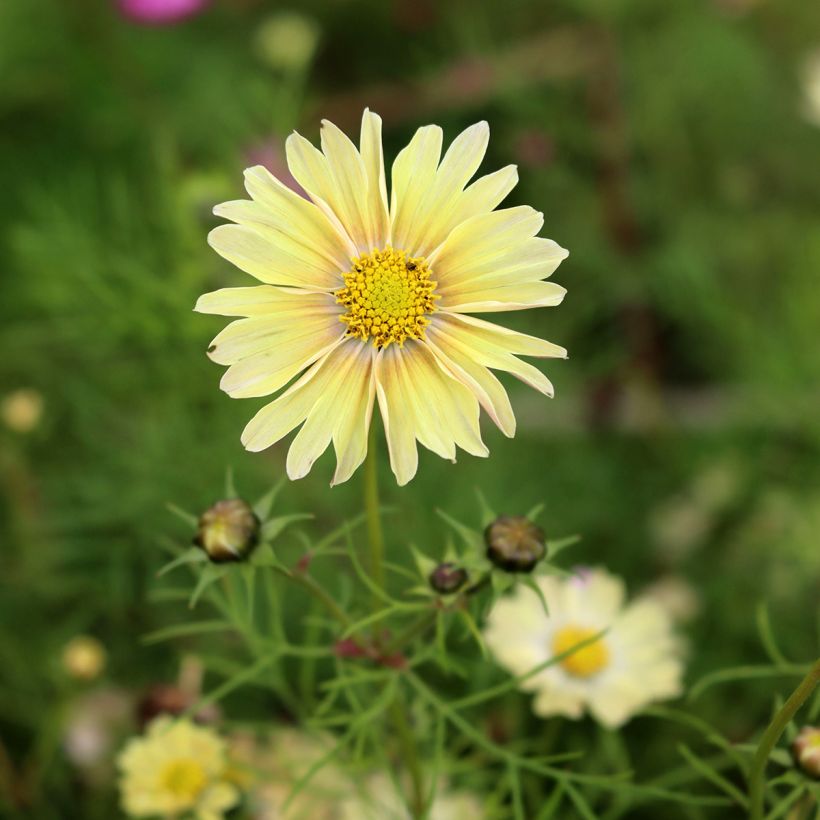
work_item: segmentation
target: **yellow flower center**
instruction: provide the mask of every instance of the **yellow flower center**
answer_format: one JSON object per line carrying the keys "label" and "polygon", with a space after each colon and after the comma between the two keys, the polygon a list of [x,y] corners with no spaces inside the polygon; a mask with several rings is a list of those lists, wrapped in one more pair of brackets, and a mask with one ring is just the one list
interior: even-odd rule
{"label": "yellow flower center", "polygon": [[431,281],[429,268],[424,257],[408,257],[406,252],[388,247],[361,256],[353,261],[352,269],[343,276],[346,287],[336,292],[336,301],[348,309],[339,319],[347,325],[349,334],[364,341],[372,337],[374,346],[381,348],[395,342],[402,346],[406,338],[421,339],[430,320],[425,317],[435,310],[435,289],[437,282]]}
{"label": "yellow flower center", "polygon": [[[592,677],[606,668],[610,660],[609,650],[603,640],[599,638],[573,652],[560,661],[560,665],[571,675],[582,678]],[[557,631],[553,638],[552,645],[552,650],[555,655],[559,655],[569,651],[579,644],[592,638],[597,634],[596,630],[578,626],[570,625]]]}
{"label": "yellow flower center", "polygon": [[160,775],[160,782],[161,788],[170,793],[177,799],[194,802],[206,784],[206,776],[202,766],[194,759],[177,759],[166,764]]}

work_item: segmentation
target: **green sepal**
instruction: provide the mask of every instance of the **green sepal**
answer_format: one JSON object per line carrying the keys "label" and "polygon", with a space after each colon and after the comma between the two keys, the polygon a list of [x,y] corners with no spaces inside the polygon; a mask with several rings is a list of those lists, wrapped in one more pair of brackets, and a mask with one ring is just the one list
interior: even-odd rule
{"label": "green sepal", "polygon": [[228,570],[226,566],[209,563],[203,568],[189,601],[189,608],[193,609],[204,592],[210,585],[219,580],[227,574]]}
{"label": "green sepal", "polygon": [[181,555],[167,563],[157,571],[157,577],[161,577],[172,570],[183,565],[195,563],[202,563],[207,561],[208,557],[204,551],[198,547],[190,547],[184,551]]}

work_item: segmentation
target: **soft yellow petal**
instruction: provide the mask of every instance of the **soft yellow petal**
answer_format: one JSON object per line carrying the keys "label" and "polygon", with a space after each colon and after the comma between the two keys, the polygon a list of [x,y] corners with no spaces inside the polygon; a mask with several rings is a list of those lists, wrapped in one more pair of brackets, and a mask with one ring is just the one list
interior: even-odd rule
{"label": "soft yellow petal", "polygon": [[429,449],[446,458],[455,458],[455,444],[473,455],[486,456],[488,452],[480,437],[478,402],[472,392],[440,365],[425,344],[411,341],[402,348],[391,346],[383,350],[377,358],[376,377],[380,408],[384,419],[393,470],[400,485],[412,479],[417,465],[415,438]]}
{"label": "soft yellow petal", "polygon": [[408,250],[413,254],[427,255],[443,242],[452,229],[451,214],[467,183],[476,172],[484,156],[489,138],[489,126],[483,121],[466,129],[451,144],[437,169],[432,185],[423,192],[423,199],[413,220],[408,239],[410,246]]}
{"label": "soft yellow petal", "polygon": [[338,407],[337,419],[333,431],[333,441],[337,462],[337,467],[331,483],[334,486],[348,480],[365,458],[367,450],[368,433],[370,426],[375,395],[374,360],[377,351],[372,345],[362,344],[356,355],[358,359],[334,400]]}
{"label": "soft yellow petal", "polygon": [[418,129],[411,141],[397,156],[392,167],[391,207],[390,212],[392,227],[392,240],[394,247],[401,248],[413,253],[413,245],[418,239],[417,233],[414,229],[415,221],[419,217],[426,192],[433,182],[440,157],[443,136],[441,128],[431,125]]}
{"label": "soft yellow petal", "polygon": [[263,207],[270,222],[286,229],[294,236],[304,238],[309,245],[344,271],[354,250],[348,236],[313,203],[308,201],[278,180],[264,166],[254,166],[245,171],[245,188],[256,203]]}
{"label": "soft yellow petal", "polygon": [[434,341],[445,353],[465,356],[485,367],[509,372],[529,385],[548,396],[554,395],[551,383],[538,369],[515,357],[515,352],[530,356],[558,356],[564,350],[542,340],[492,325],[473,318],[446,314],[436,315],[428,331]]}
{"label": "soft yellow petal", "polygon": [[435,272],[439,280],[439,293],[447,297],[469,292],[529,283],[548,278],[568,255],[567,251],[550,239],[539,237],[531,237],[518,242],[513,242],[497,254],[485,254],[481,259],[476,256],[474,247],[468,244],[451,245],[455,252],[446,257],[443,252]]}
{"label": "soft yellow petal", "polygon": [[293,176],[305,190],[316,205],[344,239],[352,258],[359,254],[358,248],[352,237],[349,225],[344,224],[340,215],[343,211],[338,190],[327,159],[324,154],[309,141],[297,133],[292,133],[286,141],[286,154],[289,168]]}
{"label": "soft yellow petal", "polygon": [[518,174],[517,167],[513,165],[508,165],[494,172],[481,177],[467,187],[457,199],[450,212],[446,216],[445,238],[456,227],[463,222],[477,215],[493,211],[506,197],[518,182]]}
{"label": "soft yellow petal", "polygon": [[224,288],[200,296],[194,310],[201,313],[245,317],[276,314],[289,305],[295,296],[309,296],[325,300],[327,296],[319,296],[310,291],[275,287],[266,285],[246,287]]}
{"label": "soft yellow petal", "polygon": [[335,359],[332,363],[333,371],[330,375],[324,390],[309,410],[304,424],[295,437],[288,452],[286,467],[289,478],[296,480],[307,475],[315,461],[327,448],[343,414],[351,410],[350,404],[356,399],[349,389],[352,384],[362,387],[363,376],[370,364],[371,356],[364,356],[366,346],[356,341],[351,341],[337,349]]}
{"label": "soft yellow petal", "polygon": [[369,214],[368,201],[368,178],[363,160],[352,141],[337,127],[327,120],[323,120],[321,130],[321,143],[335,187],[333,206],[335,211],[360,253],[366,253],[382,245],[383,239],[374,226]]}
{"label": "soft yellow petal", "polygon": [[362,121],[360,139],[360,150],[367,177],[367,191],[366,198],[368,215],[370,222],[371,242],[374,247],[382,247],[391,243],[389,212],[382,142],[382,120],[378,115],[366,109]]}
{"label": "soft yellow petal", "polygon": [[446,318],[442,315],[441,320],[446,322],[448,327],[464,329],[468,333],[485,340],[490,344],[504,349],[514,354],[540,358],[567,358],[567,352],[565,348],[538,337],[516,331],[497,324],[474,317],[461,315],[453,315]]}
{"label": "soft yellow petal", "polygon": [[562,302],[567,290],[555,282],[540,282],[462,293],[455,297],[442,296],[439,306],[453,312],[475,313],[502,312],[542,307],[556,306]]}
{"label": "soft yellow petal", "polygon": [[505,258],[511,251],[536,235],[543,225],[543,214],[526,205],[494,211],[471,218],[454,229],[447,239],[428,260],[441,287],[445,288],[469,274],[479,266],[490,265]]}
{"label": "soft yellow petal", "polygon": [[209,233],[208,242],[221,256],[252,276],[267,284],[290,286],[318,291],[327,291],[338,289],[342,281],[341,272],[328,264],[320,266],[312,255],[301,252],[297,246],[280,242],[272,235],[263,235],[257,229],[241,225],[220,225]]}
{"label": "soft yellow petal", "polygon": [[501,383],[488,369],[460,350],[449,347],[445,353],[442,347],[437,344],[437,335],[435,325],[431,325],[427,332],[427,342],[434,354],[452,374],[475,394],[479,402],[494,422],[506,436],[513,437],[516,429],[516,420],[506,391]]}
{"label": "soft yellow petal", "polygon": [[571,691],[563,691],[556,687],[540,690],[533,702],[533,711],[540,717],[549,717],[560,715],[573,719],[578,719],[582,717],[584,709],[584,700],[578,693]]}
{"label": "soft yellow petal", "polygon": [[376,388],[380,410],[384,425],[390,459],[391,467],[400,486],[404,485],[412,479],[416,472],[418,464],[418,456],[415,435],[415,425],[409,399],[405,394],[405,386],[399,366],[401,361],[394,355],[385,356],[383,350],[376,360]]}
{"label": "soft yellow petal", "polygon": [[220,388],[234,398],[243,398],[265,396],[276,392],[293,378],[340,343],[344,337],[344,330],[335,324],[321,327],[312,333],[306,332],[296,335],[282,335],[276,345],[241,360],[229,367],[220,381]]}
{"label": "soft yellow petal", "polygon": [[222,364],[232,364],[242,359],[281,344],[289,338],[303,337],[312,334],[320,334],[327,329],[337,335],[344,327],[339,318],[342,312],[341,307],[335,304],[332,296],[325,294],[291,294],[277,302],[276,312],[236,320],[228,324],[212,341],[207,353],[213,361]]}
{"label": "soft yellow petal", "polygon": [[242,435],[242,442],[246,449],[254,452],[264,450],[281,439],[305,420],[315,404],[326,391],[329,385],[335,382],[340,366],[349,360],[349,346],[355,342],[341,343],[320,359],[294,384],[272,402],[263,407],[251,420],[245,428]]}

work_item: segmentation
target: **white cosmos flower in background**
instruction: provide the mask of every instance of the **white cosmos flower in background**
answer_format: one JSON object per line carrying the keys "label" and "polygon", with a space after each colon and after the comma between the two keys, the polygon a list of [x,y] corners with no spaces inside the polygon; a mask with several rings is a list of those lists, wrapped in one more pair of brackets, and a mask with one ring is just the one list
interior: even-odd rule
{"label": "white cosmos flower in background", "polygon": [[506,391],[491,370],[507,371],[546,395],[554,393],[548,378],[518,356],[567,357],[563,347],[468,315],[558,305],[566,290],[546,280],[568,253],[553,241],[539,236],[544,215],[526,206],[495,210],[517,182],[517,169],[511,165],[468,184],[483,160],[489,137],[488,123],[480,122],[457,136],[442,158],[442,129],[433,125],[421,127],[393,163],[389,205],[378,115],[364,111],[359,149],[334,124],[323,121],[320,151],[298,133],[288,137],[287,156],[290,172],[311,198],[304,200],[258,165],[245,171],[246,186],[252,200],[229,202],[215,208],[215,213],[235,223],[214,228],[208,241],[219,254],[264,284],[252,287],[222,289],[199,298],[197,311],[238,317],[214,339],[208,353],[214,361],[229,366],[220,385],[232,397],[266,397],[290,385],[250,421],[241,438],[247,450],[264,450],[301,425],[286,458],[289,477],[301,479],[332,442],[338,459],[333,484],[347,480],[364,459],[374,404],[378,405],[385,426],[391,465],[399,484],[406,484],[418,470],[417,441],[442,457],[454,461],[457,447],[479,457],[489,454],[479,431],[480,405],[507,436],[515,435],[515,419]]}
{"label": "white cosmos flower in background", "polygon": [[820,128],[820,47],[812,52],[805,58],[802,68],[803,112],[806,119]]}
{"label": "white cosmos flower in background", "polygon": [[520,584],[513,594],[498,601],[490,613],[484,633],[485,641],[496,660],[512,674],[518,677],[587,640],[584,646],[524,681],[520,688],[536,693],[532,708],[541,718],[557,715],[580,719],[586,708],[603,726],[619,727],[649,703],[677,696],[680,692],[683,667],[668,614],[657,602],[645,598],[626,605],[624,583],[601,569],[584,570],[569,578],[543,577],[536,580],[549,607],[548,616],[538,595],[530,588]]}

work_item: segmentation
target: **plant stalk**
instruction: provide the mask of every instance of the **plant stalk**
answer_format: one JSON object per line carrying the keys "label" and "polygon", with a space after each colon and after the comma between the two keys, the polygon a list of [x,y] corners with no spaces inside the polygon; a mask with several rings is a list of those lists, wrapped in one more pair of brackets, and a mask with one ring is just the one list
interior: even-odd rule
{"label": "plant stalk", "polygon": [[[384,540],[380,514],[376,440],[372,424],[364,467],[364,496],[369,548],[369,568],[372,580],[380,588],[384,588]],[[374,596],[373,606],[374,612],[380,608],[381,602],[378,598]]]}
{"label": "plant stalk", "polygon": [[753,759],[749,775],[750,819],[755,820],[763,820],[764,812],[765,769],[770,755],[776,744],[786,727],[820,682],[820,657],[774,717],[762,737]]}

